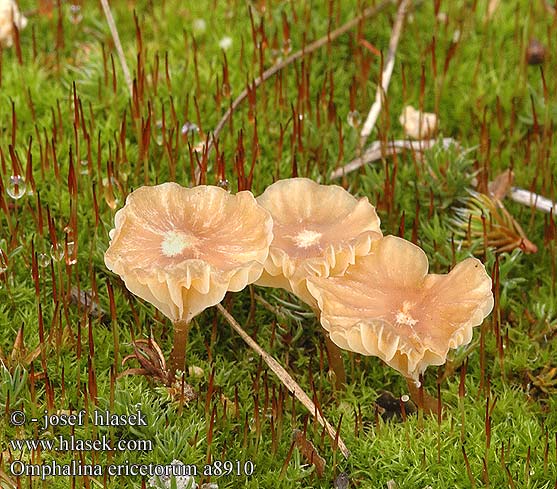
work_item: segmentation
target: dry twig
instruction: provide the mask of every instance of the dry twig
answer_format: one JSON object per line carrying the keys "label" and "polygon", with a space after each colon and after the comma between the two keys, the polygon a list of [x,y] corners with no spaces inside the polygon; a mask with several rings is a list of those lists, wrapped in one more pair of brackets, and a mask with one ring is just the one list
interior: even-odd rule
{"label": "dry twig", "polygon": [[532,207],[547,213],[553,212],[553,215],[557,215],[557,203],[545,197],[521,188],[516,187],[512,187],[509,196],[512,200],[518,203]]}
{"label": "dry twig", "polygon": [[[267,80],[298,59],[308,55],[331,42],[352,29],[364,20],[374,17],[392,3],[392,0],[384,0],[376,6],[366,8],[362,14],[347,22],[343,25],[319,39],[304,47],[281,62],[264,71],[262,75],[254,80],[252,84],[252,90],[258,87]],[[246,87],[237,97],[232,103],[230,107],[225,113],[216,126],[208,143],[207,156],[213,148],[215,142],[235,111],[248,96],[248,90]],[[199,170],[196,173],[196,180],[199,180]]]}
{"label": "dry twig", "polygon": [[345,458],[349,457],[350,453],[340,436],[335,429],[322,415],[320,411],[304,391],[283,367],[270,355],[264,350],[248,335],[234,318],[220,303],[216,307],[229,324],[255,352],[259,354],[272,371],[276,374],[283,383],[310,412],[326,430],[332,439],[338,446]]}
{"label": "dry twig", "polygon": [[383,104],[383,100],[386,95],[394,67],[395,56],[403,26],[405,17],[411,0],[402,0],[399,6],[396,18],[389,43],[388,53],[384,68],[381,74],[380,83],[377,88],[374,102],[370,109],[369,113],[360,133],[360,149],[364,146],[375,125]]}
{"label": "dry twig", "polygon": [[[356,158],[344,166],[333,171],[329,178],[336,179],[356,170],[367,164],[380,159],[384,157],[399,153],[406,149],[415,152],[423,152],[439,142],[437,139],[430,139],[428,140],[395,140],[385,144],[380,141],[374,141],[364,152],[361,156]],[[444,149],[453,145],[457,145],[456,141],[451,138],[445,138],[440,141]]]}
{"label": "dry twig", "polygon": [[118,31],[107,0],[101,0],[101,2],[106,19],[113,38],[120,62],[128,88],[130,92],[130,96],[133,97],[133,85],[132,80],[128,66],[125,57],[121,42],[119,36]]}

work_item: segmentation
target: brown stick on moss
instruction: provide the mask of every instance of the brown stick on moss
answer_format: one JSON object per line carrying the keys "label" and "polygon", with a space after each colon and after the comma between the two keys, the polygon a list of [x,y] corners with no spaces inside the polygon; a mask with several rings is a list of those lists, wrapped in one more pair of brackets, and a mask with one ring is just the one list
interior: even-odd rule
{"label": "brown stick on moss", "polygon": [[279,364],[277,360],[270,355],[264,350],[248,335],[234,318],[220,303],[216,307],[229,324],[255,352],[259,354],[272,371],[276,374],[289,391],[294,394],[299,401],[303,404],[325,429],[335,444],[340,450],[346,459],[351,454],[339,434],[335,429],[322,415],[320,411],[305,392],[283,367]]}

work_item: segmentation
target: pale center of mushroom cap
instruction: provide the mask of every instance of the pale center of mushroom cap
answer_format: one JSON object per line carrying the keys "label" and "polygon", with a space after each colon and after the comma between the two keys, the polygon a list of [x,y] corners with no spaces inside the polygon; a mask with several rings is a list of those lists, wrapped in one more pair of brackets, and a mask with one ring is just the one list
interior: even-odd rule
{"label": "pale center of mushroom cap", "polygon": [[322,233],[306,229],[304,229],[295,236],[294,235],[293,240],[297,247],[303,248],[307,248],[318,243],[322,235]]}
{"label": "pale center of mushroom cap", "polygon": [[418,320],[413,318],[410,313],[410,310],[414,304],[408,301],[404,301],[401,309],[397,313],[395,317],[396,323],[400,325],[404,325],[412,327],[418,323]]}
{"label": "pale center of mushroom cap", "polygon": [[161,245],[162,252],[165,256],[169,257],[173,257],[183,252],[185,248],[190,248],[194,246],[197,240],[192,236],[184,232],[180,231],[170,231],[164,234],[164,238]]}

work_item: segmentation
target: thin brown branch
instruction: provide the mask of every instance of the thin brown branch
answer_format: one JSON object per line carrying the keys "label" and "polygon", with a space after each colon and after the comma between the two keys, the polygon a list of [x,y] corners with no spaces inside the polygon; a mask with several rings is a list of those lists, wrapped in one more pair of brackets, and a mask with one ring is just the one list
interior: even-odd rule
{"label": "thin brown branch", "polygon": [[411,0],[402,0],[399,6],[396,19],[393,28],[389,44],[387,57],[383,71],[380,78],[381,82],[378,86],[376,92],[375,101],[371,107],[366,120],[360,133],[360,147],[362,149],[374,128],[383,104],[383,100],[386,95],[394,67],[395,56],[404,23],[404,20]]}
{"label": "thin brown branch", "polygon": [[101,0],[102,7],[110,30],[113,38],[119,59],[129,91],[130,91],[130,96],[133,97],[133,85],[132,80],[128,66],[125,57],[121,42],[119,36],[117,28],[109,5],[107,0]]}
{"label": "thin brown branch", "polygon": [[290,392],[294,394],[298,400],[302,403],[326,430],[331,438],[338,446],[345,458],[349,457],[350,453],[344,442],[331,424],[324,418],[319,410],[309,397],[299,385],[281,365],[270,355],[264,350],[248,335],[234,318],[220,303],[216,307],[229,324],[255,352],[259,354],[272,371],[277,375]]}
{"label": "thin brown branch", "polygon": [[[304,47],[281,62],[264,71],[262,75],[254,80],[252,87],[253,90],[295,61],[312,53],[322,47],[330,43],[342,35],[356,27],[359,23],[375,16],[394,2],[391,0],[384,0],[376,6],[366,8],[361,14],[319,39]],[[246,87],[237,97],[218,123],[213,132],[208,144],[207,155],[214,146],[214,142],[218,139],[221,132],[234,113],[237,109],[247,97],[248,91]],[[196,175],[197,179],[200,175]]]}

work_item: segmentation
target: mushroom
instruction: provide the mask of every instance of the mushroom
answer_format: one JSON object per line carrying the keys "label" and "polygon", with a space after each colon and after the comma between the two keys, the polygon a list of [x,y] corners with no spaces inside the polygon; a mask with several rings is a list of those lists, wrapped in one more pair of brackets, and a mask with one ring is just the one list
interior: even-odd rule
{"label": "mushroom", "polygon": [[370,255],[359,258],[354,266],[349,267],[343,276],[324,278],[316,277],[308,279],[308,288],[317,301],[321,312],[321,323],[335,343],[342,348],[365,355],[377,356],[408,378],[417,380],[429,365],[440,365],[444,363],[449,350],[470,342],[474,327],[480,325],[493,308],[492,282],[481,262],[474,258],[468,258],[458,264],[447,275],[428,274],[428,259],[420,248],[405,240],[394,236],[387,236],[374,242]]}
{"label": "mushroom", "polygon": [[246,191],[233,195],[221,188],[213,186],[200,186],[189,189],[174,183],[165,183],[151,187],[141,187],[128,195],[125,206],[115,214],[115,227],[110,233],[111,243],[105,254],[105,263],[109,269],[121,276],[130,291],[151,303],[174,322],[175,330],[172,363],[173,370],[183,369],[188,326],[193,317],[222,300],[227,291],[238,291],[260,278],[272,238],[272,220],[268,212],[259,206],[250,192]]}
{"label": "mushroom", "polygon": [[13,0],[0,0],[0,45],[4,47],[10,47],[13,45],[14,35],[14,28],[20,30],[26,27],[28,20],[24,15],[20,13],[17,3]]}
{"label": "mushroom", "polygon": [[306,280],[310,277],[324,277],[341,274],[360,256],[368,254],[371,248],[372,241],[381,238],[380,221],[375,210],[366,197],[357,199],[341,187],[334,185],[321,185],[307,178],[293,178],[278,181],[271,185],[257,198],[257,202],[270,212],[274,223],[273,232],[274,236],[263,275],[255,284],[288,289],[313,308],[318,304],[306,288]]}
{"label": "mushroom", "polygon": [[[344,272],[358,257],[369,253],[372,241],[381,238],[380,221],[374,208],[366,198],[357,199],[341,187],[334,185],[321,185],[307,178],[292,178],[278,181],[271,185],[256,200],[271,213],[274,223],[273,232],[274,236],[263,275],[255,284],[259,285],[283,288],[292,292],[311,307],[318,316],[317,302],[307,290],[306,280],[311,277],[326,277]],[[335,372],[337,388],[342,388],[346,377],[341,352],[326,334],[325,339],[331,368]]]}

